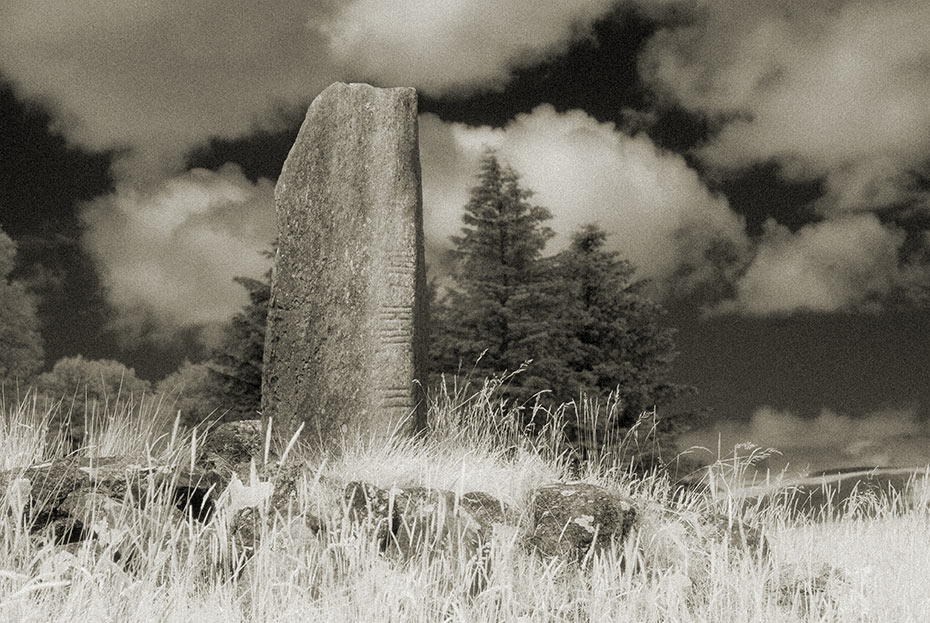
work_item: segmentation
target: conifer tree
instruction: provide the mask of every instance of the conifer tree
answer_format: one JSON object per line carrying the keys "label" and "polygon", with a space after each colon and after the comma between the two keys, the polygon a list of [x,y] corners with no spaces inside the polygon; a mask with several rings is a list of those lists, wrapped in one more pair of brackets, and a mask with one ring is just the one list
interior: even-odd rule
{"label": "conifer tree", "polygon": [[261,403],[261,385],[266,322],[270,291],[270,275],[266,274],[265,281],[236,276],[235,281],[245,287],[249,294],[249,303],[233,317],[227,326],[221,345],[214,351],[212,359],[208,363],[210,375],[216,388],[214,392],[222,404],[216,405],[223,412],[227,412],[225,418],[231,420],[257,417]]}
{"label": "conifer tree", "polygon": [[561,328],[549,343],[560,352],[564,366],[560,372],[562,383],[553,388],[564,401],[572,397],[564,392],[606,395],[618,388],[626,420],[632,420],[645,410],[667,401],[686,388],[668,382],[670,366],[677,354],[674,345],[674,330],[658,324],[665,311],[642,292],[647,282],[631,280],[635,269],[629,262],[621,259],[618,253],[604,250],[606,233],[595,225],[588,225],[575,232],[570,247],[554,258],[564,295],[559,322]]}
{"label": "conifer tree", "polygon": [[453,238],[454,281],[441,298],[431,291],[432,371],[445,373],[472,372],[478,379],[517,369],[525,360],[533,360],[528,369],[513,380],[510,397],[527,398],[543,391],[542,402],[561,403],[576,399],[583,393],[592,398],[617,391],[624,411],[621,426],[630,424],[643,412],[689,389],[668,382],[669,368],[676,355],[673,330],[659,324],[665,310],[646,296],[644,281],[633,281],[634,267],[617,253],[605,250],[606,232],[592,224],[575,233],[568,249],[552,257],[542,258],[542,251],[553,233],[544,223],[552,217],[546,209],[529,204],[530,191],[520,187],[516,172],[500,163],[493,152],[486,152],[480,162],[477,184],[472,188],[463,216],[462,235]]}
{"label": "conifer tree", "polygon": [[[215,408],[227,420],[257,418],[261,407],[261,391],[265,335],[271,288],[271,270],[269,269],[260,280],[246,277],[235,277],[234,281],[244,287],[248,291],[249,301],[226,325],[221,343],[213,352],[211,359],[204,363],[208,368],[208,378],[198,385],[199,400],[215,402],[210,409]],[[265,258],[274,258],[277,240],[273,240],[271,249],[263,252]]]}
{"label": "conifer tree", "polygon": [[471,190],[462,220],[461,235],[452,238],[455,264],[454,285],[433,311],[434,361],[442,371],[453,372],[460,366],[468,370],[480,359],[474,370],[480,377],[515,369],[534,355],[534,343],[544,328],[546,319],[539,314],[539,294],[548,276],[540,257],[547,240],[554,234],[544,223],[552,217],[547,209],[529,203],[531,192],[521,187],[514,169],[500,163],[495,153],[487,150],[480,160],[477,183]]}

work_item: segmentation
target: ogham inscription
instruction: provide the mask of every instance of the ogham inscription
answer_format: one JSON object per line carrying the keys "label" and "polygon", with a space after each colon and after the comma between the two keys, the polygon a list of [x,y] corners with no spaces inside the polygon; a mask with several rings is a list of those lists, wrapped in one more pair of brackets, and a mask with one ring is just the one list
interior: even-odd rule
{"label": "ogham inscription", "polygon": [[377,343],[373,380],[375,397],[381,411],[387,414],[392,421],[397,421],[410,413],[411,388],[409,383],[396,384],[396,380],[387,375],[379,374],[379,370],[388,369],[400,362],[413,357],[415,306],[409,303],[409,291],[416,288],[416,272],[417,260],[415,248],[395,250],[389,248],[377,262],[380,267],[378,274],[382,280],[377,311],[374,315],[374,336]]}
{"label": "ogham inscription", "polygon": [[274,417],[274,437],[284,443],[303,422],[305,438],[334,448],[345,439],[353,442],[356,436],[383,437],[393,432],[411,433],[425,426],[425,403],[419,381],[425,378],[426,344],[426,300],[416,96],[414,89],[378,89],[365,85],[333,84],[312,103],[282,172],[275,193],[279,232],[266,337],[262,400],[263,418]]}

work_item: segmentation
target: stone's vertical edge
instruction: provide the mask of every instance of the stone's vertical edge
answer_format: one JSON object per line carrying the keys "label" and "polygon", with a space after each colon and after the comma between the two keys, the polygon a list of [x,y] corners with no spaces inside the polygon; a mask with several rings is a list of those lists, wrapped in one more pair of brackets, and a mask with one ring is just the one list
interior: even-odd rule
{"label": "stone's vertical edge", "polygon": [[427,404],[426,387],[428,380],[429,314],[428,286],[426,274],[425,251],[425,239],[423,225],[422,180],[419,152],[418,104],[416,92],[412,90],[414,122],[413,135],[414,147],[412,151],[415,161],[413,168],[416,180],[416,198],[413,219],[415,226],[414,242],[415,256],[415,279],[414,288],[418,295],[415,300],[413,311],[413,366],[414,392],[413,397],[415,408],[413,413],[412,432],[416,434],[426,430],[427,422]]}
{"label": "stone's vertical edge", "polygon": [[[303,421],[305,438],[333,448],[344,436],[351,440],[357,434],[381,437],[393,431],[410,432],[425,426],[425,401],[416,380],[425,380],[426,348],[426,295],[416,97],[414,89],[376,89],[366,85],[336,84],[326,89],[311,105],[282,171],[275,193],[279,231],[266,336],[262,406],[264,418],[275,416],[275,439],[284,443]],[[405,429],[399,428],[400,419],[410,418]]]}
{"label": "stone's vertical edge", "polygon": [[[422,259],[418,257],[418,244],[422,244],[422,208],[417,133],[416,92],[412,89],[394,91],[397,96],[391,103],[397,118],[405,118],[412,132],[404,136],[404,140],[396,145],[396,171],[387,166],[376,173],[384,176],[384,186],[391,191],[385,199],[396,206],[394,210],[379,210],[375,216],[377,230],[396,242],[389,245],[375,245],[372,261],[378,268],[371,273],[372,311],[372,334],[375,347],[371,378],[377,414],[370,425],[383,436],[398,430],[408,433],[418,426],[420,405],[417,386],[410,379],[420,379],[422,364],[417,360],[419,331],[415,328],[424,321],[417,312],[417,304],[425,293],[417,278],[418,271],[422,271]],[[383,372],[391,369],[406,371],[401,377]],[[406,421],[406,430],[398,428],[401,421]],[[395,218],[398,212],[403,218]]]}

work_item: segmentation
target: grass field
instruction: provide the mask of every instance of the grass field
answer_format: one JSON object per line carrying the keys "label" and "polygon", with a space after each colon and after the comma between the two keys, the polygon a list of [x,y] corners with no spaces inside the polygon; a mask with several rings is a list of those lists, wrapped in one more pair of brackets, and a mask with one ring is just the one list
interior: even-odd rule
{"label": "grass field", "polygon": [[[235,573],[224,541],[228,514],[221,508],[206,525],[177,514],[167,499],[122,513],[118,528],[83,546],[56,547],[49,535],[31,535],[18,516],[23,503],[15,490],[1,492],[4,517],[0,539],[0,621],[188,621],[198,623],[254,621],[386,621],[683,622],[921,622],[930,620],[930,516],[924,499],[907,507],[872,495],[823,520],[806,519],[790,512],[791,499],[763,506],[747,498],[740,476],[746,464],[721,460],[711,469],[714,487],[706,492],[677,489],[663,472],[635,477],[607,455],[579,477],[632,496],[640,513],[630,539],[580,566],[527,554],[513,531],[495,532],[488,584],[477,594],[470,593],[471,568],[461,560],[437,555],[402,561],[381,554],[371,533],[339,519],[340,484],[359,479],[381,486],[421,485],[458,491],[485,491],[523,511],[535,486],[574,477],[555,428],[532,441],[522,436],[488,386],[472,394],[445,393],[430,404],[430,435],[422,440],[349,447],[339,458],[323,457],[304,448],[294,450],[309,465],[300,489],[300,511],[329,518],[325,536],[311,537],[296,528],[301,522],[278,522],[270,527],[253,559]],[[81,452],[98,455],[128,454],[181,464],[190,461],[192,434],[173,428],[170,405],[143,401],[141,405],[121,405],[91,419]],[[55,407],[27,400],[5,407],[0,420],[0,465],[9,470],[64,452],[55,434],[44,434]],[[719,538],[703,518],[711,516],[759,527],[770,545],[767,556]],[[113,561],[113,553],[130,545],[135,554],[130,563]]]}

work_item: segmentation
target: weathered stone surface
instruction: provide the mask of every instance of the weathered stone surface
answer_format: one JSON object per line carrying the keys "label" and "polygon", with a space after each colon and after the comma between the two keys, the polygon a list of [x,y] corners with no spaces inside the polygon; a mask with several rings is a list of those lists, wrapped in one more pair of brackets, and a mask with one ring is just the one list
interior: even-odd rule
{"label": "weathered stone surface", "polygon": [[633,505],[621,496],[601,487],[584,483],[560,483],[541,487],[535,491],[529,511],[532,522],[527,531],[527,541],[537,551],[546,556],[557,556],[572,560],[581,560],[590,552],[596,552],[625,537],[637,516]]}
{"label": "weathered stone surface", "polygon": [[273,433],[279,442],[286,442],[303,421],[305,438],[334,449],[345,435],[350,441],[357,434],[382,438],[398,428],[399,421],[410,416],[408,431],[425,425],[425,406],[420,385],[413,381],[423,379],[426,354],[426,298],[417,125],[416,92],[411,88],[379,89],[365,85],[336,83],[325,90],[313,101],[279,178],[275,193],[279,234],[266,336],[262,403],[263,417],[274,416]]}
{"label": "weathered stone surface", "polygon": [[466,493],[459,498],[451,491],[418,487],[382,489],[367,483],[353,482],[346,486],[345,497],[349,514],[355,520],[372,522],[383,548],[396,550],[403,557],[409,557],[418,553],[444,551],[467,559],[484,557],[496,524],[515,524],[517,519],[514,511],[488,494],[481,492]]}
{"label": "weathered stone surface", "polygon": [[91,459],[63,459],[24,468],[0,472],[0,489],[12,515],[25,519],[33,532],[39,532],[51,527],[61,541],[79,540],[91,534],[81,526],[87,517],[86,511],[93,510],[95,516],[104,517],[96,511],[113,508],[106,500],[121,503],[128,494],[141,506],[157,496],[169,496],[176,508],[204,520],[210,511],[207,500],[210,487],[216,484],[210,474],[197,467],[193,470],[167,465],[146,465],[127,457],[108,457]]}
{"label": "weathered stone surface", "polygon": [[399,522],[398,518],[399,513],[395,506],[394,498],[398,490],[387,490],[368,483],[360,482],[352,482],[345,486],[344,494],[346,502],[348,515],[353,520],[361,522],[369,522],[374,526],[376,537],[384,550],[389,544]]}
{"label": "weathered stone surface", "polygon": [[242,475],[246,474],[250,461],[254,458],[259,461],[264,457],[264,440],[260,419],[247,419],[221,423],[208,431],[200,448],[198,464],[228,478],[234,470]]}
{"label": "weathered stone surface", "polygon": [[291,525],[293,518],[298,517],[309,534],[317,534],[322,528],[322,520],[306,512],[301,513],[298,507],[298,486],[304,471],[304,466],[298,462],[282,466],[275,464],[270,465],[255,476],[258,481],[268,485],[268,495],[236,511],[230,522],[230,534],[245,553],[252,553],[261,543],[261,535],[264,528],[270,527],[276,522],[281,526]]}

